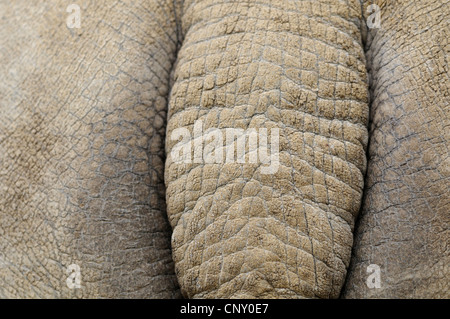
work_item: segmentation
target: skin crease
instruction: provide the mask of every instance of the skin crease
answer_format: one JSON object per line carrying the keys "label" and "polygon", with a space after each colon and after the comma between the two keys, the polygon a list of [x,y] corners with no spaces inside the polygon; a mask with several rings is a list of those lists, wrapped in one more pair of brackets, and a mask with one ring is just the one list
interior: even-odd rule
{"label": "skin crease", "polygon": [[[13,2],[0,0],[0,173],[0,298],[229,298],[361,298],[449,297],[449,191],[448,24],[449,2],[426,0],[412,5],[406,1],[287,1],[216,1],[210,0],[78,1],[82,14],[81,29],[66,28],[67,1],[18,0]],[[273,175],[263,175],[259,164],[175,164],[170,155],[177,141],[169,138],[176,127],[192,131],[195,120],[201,120],[206,128],[280,128],[280,169]],[[366,7],[373,2],[381,6],[382,22],[379,30],[365,30]],[[82,289],[68,289],[66,268],[73,263],[81,267]],[[366,285],[368,264],[381,266],[381,289],[369,289]]]}

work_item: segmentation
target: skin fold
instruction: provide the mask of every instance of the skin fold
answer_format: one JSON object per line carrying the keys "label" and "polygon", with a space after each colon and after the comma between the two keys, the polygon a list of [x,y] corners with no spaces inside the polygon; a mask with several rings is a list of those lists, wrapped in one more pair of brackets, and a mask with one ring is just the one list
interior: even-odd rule
{"label": "skin fold", "polygon": [[[371,102],[370,144],[368,155],[368,167],[362,211],[355,238],[354,254],[343,296],[350,298],[450,298],[450,252],[449,248],[450,204],[449,190],[450,174],[449,144],[450,138],[450,112],[449,103],[450,93],[448,60],[450,49],[448,40],[450,35],[449,27],[450,1],[377,1],[383,14],[381,28],[369,32],[366,47],[366,52],[371,82]],[[368,290],[364,283],[368,275],[366,269],[369,264],[378,264],[381,269],[381,288]]]}
{"label": "skin fold", "polygon": [[[448,52],[450,2],[445,0],[404,1],[316,0],[304,1],[282,0],[167,0],[77,1],[81,9],[81,29],[66,26],[68,2],[35,0],[0,1],[0,239],[0,298],[428,298],[449,298],[449,152],[450,128]],[[262,163],[250,163],[248,153],[245,163],[176,162],[172,155],[180,139],[172,137],[179,128],[194,135],[194,125],[200,121],[203,129],[279,129],[279,168],[272,174],[264,174]],[[379,29],[367,29],[368,5],[375,3],[381,8],[381,24]],[[370,289],[366,284],[368,265],[377,264],[381,271],[381,287]],[[79,265],[81,288],[73,288],[69,283],[71,265]],[[215,148],[226,153],[226,144]]]}
{"label": "skin fold", "polygon": [[202,120],[205,131],[210,128],[280,128],[280,167],[275,174],[263,175],[259,164],[178,164],[167,158],[165,175],[168,216],[173,229],[172,247],[177,276],[184,296],[195,298],[287,298],[306,297],[335,298],[339,295],[350,259],[354,222],[360,206],[366,162],[365,149],[367,143],[368,95],[365,62],[360,33],[361,10],[359,1],[349,1],[349,7],[335,5],[332,1],[262,1],[252,5],[245,1],[218,2],[210,1],[185,1],[182,22],[184,38],[174,72],[174,82],[170,97],[166,147],[168,154],[176,142],[168,138],[174,129],[182,127],[192,130],[195,120]]}
{"label": "skin fold", "polygon": [[[0,1],[0,61],[0,97],[0,297],[51,298],[126,298],[171,298],[180,296],[170,251],[170,231],[165,212],[163,176],[165,125],[171,66],[176,56],[178,37],[173,4],[142,0],[137,7],[134,1],[77,1],[83,13],[80,29],[67,29],[67,1],[24,1]],[[81,289],[70,289],[66,283],[68,266],[78,264],[81,272]]]}

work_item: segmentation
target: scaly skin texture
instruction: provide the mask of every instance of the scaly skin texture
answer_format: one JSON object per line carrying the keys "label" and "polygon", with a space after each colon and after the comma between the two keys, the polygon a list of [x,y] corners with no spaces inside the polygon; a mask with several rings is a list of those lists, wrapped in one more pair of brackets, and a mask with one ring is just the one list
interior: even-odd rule
{"label": "scaly skin texture", "polygon": [[[0,0],[0,297],[91,298],[136,297],[159,298],[184,297],[256,297],[269,298],[338,297],[344,283],[352,245],[354,222],[360,206],[366,162],[367,124],[371,134],[365,192],[351,263],[342,296],[347,298],[362,297],[450,297],[449,268],[449,127],[448,18],[450,10],[449,0],[393,1],[331,0],[290,1],[144,0],[79,0],[82,16],[81,29],[67,29],[66,22],[68,1]],[[260,164],[231,164],[176,164],[169,156],[166,163],[167,202],[170,222],[174,228],[173,252],[181,293],[175,277],[169,239],[171,232],[165,211],[164,145],[169,94],[170,114],[166,144],[168,155],[178,141],[169,137],[178,128],[193,130],[194,121],[203,120],[203,128],[280,128],[280,167],[274,175],[263,175]],[[381,29],[367,32],[362,14],[372,2],[381,6]],[[366,284],[368,264],[381,265],[381,289],[369,289]],[[68,289],[66,268],[73,263],[81,267],[81,289]],[[371,120],[368,124],[367,59],[372,100]],[[365,57],[360,38],[367,39]],[[184,38],[175,69],[173,64]]]}
{"label": "scaly skin texture", "polygon": [[[375,1],[381,8],[381,28],[370,31],[366,47],[372,94],[369,155],[365,194],[359,225],[355,238],[354,254],[343,296],[349,298],[450,298],[450,252],[449,248],[450,204],[449,190],[450,178],[449,140],[450,136],[449,80],[448,57],[450,50],[449,41],[449,28],[450,2],[429,0],[417,1],[396,0],[392,1]],[[366,283],[368,264],[378,264],[381,269],[381,289],[368,289]]]}
{"label": "scaly skin texture", "polygon": [[[170,247],[170,227],[165,216],[165,190],[163,180],[165,125],[170,73],[177,52],[178,40],[175,8],[172,2],[147,1],[77,1],[82,10],[82,29],[68,29],[66,25],[66,9],[70,1],[0,1],[0,159],[0,297],[85,297],[128,297],[167,298],[180,296],[173,268]],[[81,289],[68,289],[66,267],[77,263],[81,268]]]}
{"label": "scaly skin texture", "polygon": [[[361,11],[359,0],[340,3],[328,0],[316,1],[206,1],[185,1],[182,18],[184,39],[174,73],[174,83],[170,97],[166,146],[168,157],[166,162],[167,208],[170,222],[174,229],[172,245],[177,276],[184,296],[196,298],[268,298],[337,297],[343,284],[350,259],[354,221],[360,207],[366,162],[365,151],[367,141],[368,95],[365,62],[360,33]],[[192,133],[194,120],[203,120],[203,131],[212,128],[280,128],[280,168],[274,175],[262,175],[260,164],[177,164],[169,154],[178,140],[171,140],[170,135],[176,128],[188,128]]]}

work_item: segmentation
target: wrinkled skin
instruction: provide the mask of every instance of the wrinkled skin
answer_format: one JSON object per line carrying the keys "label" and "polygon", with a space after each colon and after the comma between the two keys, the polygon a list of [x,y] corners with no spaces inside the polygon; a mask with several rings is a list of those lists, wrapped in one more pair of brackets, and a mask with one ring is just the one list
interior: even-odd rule
{"label": "wrinkled skin", "polygon": [[[371,105],[370,142],[365,190],[360,219],[355,236],[354,254],[343,296],[350,298],[384,298],[391,297],[414,298],[450,298],[450,251],[448,246],[450,237],[450,160],[449,156],[450,126],[450,87],[448,61],[450,49],[449,41],[450,33],[448,19],[450,12],[450,1],[379,1],[383,16],[381,29],[372,31],[368,35],[366,49],[372,101]],[[367,289],[364,283],[368,275],[365,268],[371,263],[381,266],[381,289]]]}
{"label": "wrinkled skin", "polygon": [[[163,176],[166,109],[171,67],[176,57],[178,38],[173,5],[162,6],[156,1],[142,1],[138,7],[134,1],[77,1],[83,13],[81,29],[67,29],[67,1],[0,1],[0,44],[1,50],[0,119],[0,297],[102,297],[106,298],[139,297],[168,298],[180,296],[170,251],[170,228],[165,213]],[[80,266],[82,289],[68,289],[66,268],[74,263]]]}
{"label": "wrinkled skin", "polygon": [[[366,30],[367,4],[358,0],[278,1],[151,0],[141,1],[78,1],[82,11],[82,28],[70,30],[65,24],[67,1],[1,1],[0,6],[0,293],[0,297],[140,298],[262,298],[449,297],[449,160],[448,155],[449,127],[448,18],[449,1],[376,1],[382,12],[381,29]],[[178,164],[169,155],[178,141],[169,138],[176,128],[185,128],[192,132],[195,120],[202,120],[205,132],[209,128],[280,128],[280,168],[272,175],[261,174],[261,164]],[[381,266],[381,289],[369,289],[366,284],[368,264]],[[80,265],[82,289],[70,289],[66,282],[68,265]]]}
{"label": "wrinkled skin", "polygon": [[[183,294],[189,297],[234,297],[241,298],[264,297],[338,297],[350,259],[354,221],[358,212],[363,188],[363,175],[366,165],[365,150],[367,143],[368,95],[364,53],[360,41],[360,3],[351,1],[351,8],[331,6],[322,11],[318,2],[262,1],[260,5],[250,6],[245,2],[233,2],[222,4],[210,1],[186,1],[182,24],[184,37],[174,72],[174,83],[169,100],[168,137],[175,128],[192,128],[193,121],[200,119],[204,124],[204,129],[234,127],[243,129],[264,127],[280,129],[280,167],[275,174],[263,175],[259,164],[175,164],[169,156],[166,162],[167,203],[169,220],[174,230],[172,241],[173,254],[178,278]],[[166,147],[169,152],[175,142],[166,138]],[[334,1],[320,1],[325,5]]]}

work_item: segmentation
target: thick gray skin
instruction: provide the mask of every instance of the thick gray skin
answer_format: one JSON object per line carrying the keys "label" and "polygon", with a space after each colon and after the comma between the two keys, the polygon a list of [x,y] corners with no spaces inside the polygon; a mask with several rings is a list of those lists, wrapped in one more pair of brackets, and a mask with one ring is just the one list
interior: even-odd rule
{"label": "thick gray skin", "polygon": [[[448,60],[450,51],[449,31],[450,2],[429,0],[414,1],[396,0],[392,1],[375,1],[380,5],[382,14],[381,28],[369,31],[366,47],[366,53],[371,82],[371,107],[370,142],[365,192],[359,224],[357,228],[351,266],[343,294],[347,298],[450,298],[450,250],[448,246],[450,237],[450,160],[449,156],[450,126],[450,88]],[[366,285],[367,267],[371,264],[377,264],[381,270],[381,288],[369,290]],[[366,1],[365,8],[372,1]]]}
{"label": "thick gray skin", "polygon": [[[171,258],[170,231],[165,212],[163,175],[165,126],[170,73],[176,55],[178,39],[173,2],[145,1],[76,1],[82,9],[81,29],[67,29],[66,22],[68,1],[2,1],[0,5],[0,289],[0,297],[51,298],[77,297],[82,298],[171,298],[180,296]],[[81,267],[81,289],[70,289],[65,282],[69,275],[66,270],[72,263]]]}
{"label": "thick gray skin", "polygon": [[[366,163],[365,150],[367,143],[368,101],[367,78],[364,53],[361,42],[361,6],[358,0],[347,1],[346,6],[333,0],[307,1],[269,0],[247,1],[185,0],[181,19],[184,37],[174,72],[174,83],[170,96],[166,146],[167,156],[165,178],[167,189],[167,213],[173,229],[172,247],[177,276],[184,296],[194,298],[299,298],[306,297],[335,298],[339,296],[350,260],[354,222],[360,207]],[[170,138],[175,129],[184,128],[192,132],[196,120],[203,120],[203,130],[234,128],[278,128],[280,133],[280,164],[277,173],[264,175],[259,164],[215,163],[178,164],[169,154],[179,141]]]}
{"label": "thick gray skin", "polygon": [[[342,296],[349,298],[362,297],[379,298],[450,298],[450,252],[448,248],[450,208],[448,143],[450,139],[448,40],[449,1],[422,1],[361,1],[361,8],[367,19],[367,5],[377,2],[382,12],[381,29],[369,31],[366,46],[367,66],[370,74],[371,100],[370,144],[366,188],[361,219],[356,233],[353,260]],[[344,282],[340,278],[340,270],[335,268],[327,277],[328,268],[314,269],[315,284],[309,280],[307,269],[308,248],[298,242],[299,254],[293,254],[290,242],[304,225],[301,220],[302,204],[309,203],[293,189],[302,186],[302,180],[291,180],[285,176],[275,176],[279,183],[262,179],[251,166],[244,172],[225,166],[216,167],[196,165],[182,167],[174,165],[169,158],[166,164],[167,199],[169,218],[174,228],[173,246],[178,278],[184,295],[190,297],[335,297]],[[310,12],[308,2],[299,2],[300,11],[293,10],[288,1],[259,2],[260,6],[272,9],[252,17],[243,5],[223,6],[220,11],[206,1],[188,1],[188,9],[182,19],[186,37],[178,59],[177,78],[170,100],[168,131],[180,126],[190,128],[194,119],[203,119],[207,127],[228,127],[227,119],[235,114],[226,108],[236,109],[236,120],[231,125],[237,127],[265,126],[277,125],[285,128],[286,118],[273,116],[286,107],[276,99],[252,115],[252,110],[258,103],[251,98],[260,84],[250,71],[260,68],[264,60],[269,61],[274,68],[266,78],[272,83],[277,80],[277,49],[291,56],[297,47],[284,44],[284,32],[308,37],[311,24],[304,22],[298,31],[290,20],[299,12],[316,22],[327,21],[326,28],[340,27],[335,20],[320,17],[328,8],[325,1],[319,1],[322,10]],[[241,27],[240,23],[255,30],[262,25],[266,27],[263,39],[270,38],[270,32],[279,29],[277,40],[271,39],[272,53],[262,57],[251,51],[263,41],[256,34],[246,37],[250,31]],[[189,51],[202,52],[201,37],[226,40],[226,48],[215,47],[209,42],[208,56],[223,54],[218,69]],[[367,268],[371,263],[381,267],[381,289],[369,289],[366,284]],[[312,214],[318,219],[305,218],[312,230],[318,225],[323,236],[316,243],[327,245],[328,224],[318,222],[321,213],[317,210]],[[281,93],[282,99],[304,111],[305,104],[284,94],[282,85],[267,93]],[[287,202],[273,200],[260,190],[269,184],[269,189],[288,196]],[[291,138],[294,142],[285,148],[294,159],[308,158],[292,145],[303,142]],[[235,78],[243,80],[228,100],[224,99],[221,90],[224,86],[233,88]],[[349,1],[335,17],[344,17],[343,12],[354,13],[355,3]],[[240,74],[235,48],[244,61],[248,55],[261,59],[247,59]],[[296,223],[290,224],[291,212],[288,208],[299,203]],[[282,84],[288,82],[291,74],[284,59]],[[227,62],[231,65],[227,76],[233,78],[225,84],[220,67],[227,68]],[[197,84],[200,93],[179,88],[186,83]],[[344,49],[350,54],[357,52],[358,40]],[[339,260],[335,251],[328,246],[329,262]],[[317,195],[321,180],[313,179],[309,182]],[[308,78],[302,75],[295,83],[308,87]],[[326,42],[339,50],[342,43],[329,38]],[[280,222],[286,231],[272,237]],[[336,177],[325,170],[321,162],[316,162],[315,168]],[[317,49],[317,58],[323,62],[328,58]],[[360,24],[364,40],[367,33],[364,21]],[[337,196],[330,194],[327,199],[345,198],[345,192]],[[312,253],[320,265],[320,254],[317,249]],[[307,127],[294,127],[301,132],[309,132]],[[315,36],[306,51],[317,44]],[[318,153],[328,153],[317,144]],[[250,19],[268,22],[259,25]],[[297,265],[294,256],[303,256]],[[169,152],[174,142],[167,140]],[[207,179],[196,186],[199,177]],[[176,193],[178,188],[186,189],[185,193]],[[311,232],[309,238],[313,241],[317,235]],[[359,21],[357,14],[348,21]],[[252,80],[249,86],[245,80],[249,75]],[[292,168],[292,162],[287,161],[286,168]],[[313,203],[321,203],[313,195]],[[244,13],[235,19],[234,13]],[[198,104],[196,94],[203,99]],[[297,61],[305,62],[300,54]],[[357,158],[349,156],[349,162]]]}
{"label": "thick gray skin", "polygon": [[[0,84],[0,297],[179,297],[170,251],[170,233],[165,214],[163,175],[163,145],[170,73],[181,38],[181,24],[186,35],[193,20],[178,3],[153,1],[123,2],[79,1],[83,14],[82,29],[69,31],[65,25],[67,1],[54,1],[50,6],[43,1],[0,1],[0,74],[4,80]],[[383,32],[369,34],[367,60],[372,82],[373,105],[366,195],[354,249],[354,256],[344,291],[343,297],[449,297],[448,268],[448,180],[448,135],[448,110],[444,103],[448,99],[447,30],[442,19],[436,19],[435,12],[448,12],[448,5],[440,6],[438,1],[428,1],[424,6],[409,11],[410,23],[429,12],[434,18],[423,22],[423,27],[429,25],[445,33],[437,38],[418,36],[421,53],[419,60],[408,60],[409,52],[415,52],[417,43],[408,38],[409,30],[396,27],[395,19],[382,20]],[[191,267],[178,263],[178,277],[186,297],[250,296],[255,297],[337,297],[343,284],[347,262],[342,263],[327,250],[320,249],[321,254],[328,254],[338,270],[327,269],[323,280],[295,286],[278,279],[284,287],[273,284],[269,267],[259,276],[251,276],[241,291],[214,285],[214,269],[205,277],[213,287],[202,286],[183,274],[196,269],[208,270],[208,264]],[[404,92],[409,103],[395,102],[409,107],[410,115],[394,112],[382,93],[390,88]],[[369,290],[365,284],[366,268],[369,263],[378,263],[382,270],[382,290]],[[81,266],[83,289],[69,290],[66,284],[66,267],[74,263]],[[398,123],[419,133],[412,138],[388,134]],[[432,60],[432,75],[420,84],[413,81],[426,75],[426,59]],[[351,244],[351,232],[346,230],[344,258],[348,263]],[[169,209],[175,229],[181,236],[178,210]],[[404,12],[405,2],[400,2],[398,7],[388,6],[388,16],[394,12]],[[183,74],[180,62],[175,70],[175,84]],[[414,123],[414,113],[418,109],[426,120]],[[391,75],[400,61],[404,66],[404,73]],[[297,210],[293,209],[287,216],[295,227]],[[322,236],[315,245],[328,247],[327,238]],[[401,49],[406,59],[390,59]],[[357,195],[353,200],[352,209],[357,211],[360,201]],[[313,226],[316,234],[328,234],[325,229]],[[234,55],[223,48],[225,62]],[[169,175],[169,188],[179,178]],[[300,282],[308,282],[308,272],[303,272]],[[258,199],[250,186],[243,190]],[[359,52],[357,44],[345,51]],[[422,130],[424,123],[437,123]],[[267,20],[277,20],[270,12]],[[183,213],[189,220],[189,207]],[[405,43],[396,47],[399,38]],[[348,12],[344,3],[341,12]],[[393,34],[396,41],[387,41]],[[195,195],[206,199],[207,194]],[[286,260],[286,268],[293,266]]]}

